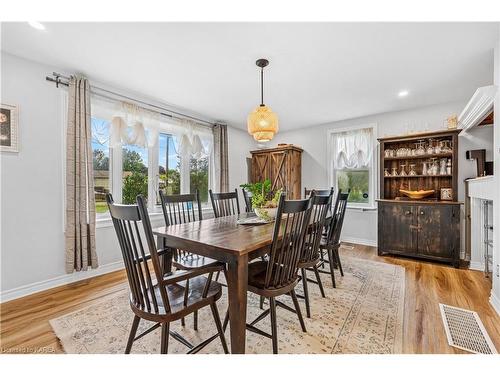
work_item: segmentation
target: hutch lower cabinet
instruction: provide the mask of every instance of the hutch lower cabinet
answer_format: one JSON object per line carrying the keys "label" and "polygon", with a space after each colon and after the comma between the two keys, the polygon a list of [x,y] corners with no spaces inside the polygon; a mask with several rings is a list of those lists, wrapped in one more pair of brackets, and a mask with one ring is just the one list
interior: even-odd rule
{"label": "hutch lower cabinet", "polygon": [[409,256],[431,260],[448,262],[458,268],[460,257],[460,202],[438,202],[379,200],[378,205],[378,255],[391,254]]}
{"label": "hutch lower cabinet", "polygon": [[251,182],[260,182],[270,178],[272,185],[272,190],[281,189],[287,192],[287,199],[301,199],[301,156],[303,150],[298,147],[291,145],[287,146],[251,151],[252,156],[251,167]]}

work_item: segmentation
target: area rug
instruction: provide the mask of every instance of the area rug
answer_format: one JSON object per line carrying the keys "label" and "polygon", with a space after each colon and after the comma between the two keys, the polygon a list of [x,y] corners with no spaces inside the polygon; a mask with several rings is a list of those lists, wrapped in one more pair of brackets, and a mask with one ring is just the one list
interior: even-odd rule
{"label": "area rug", "polygon": [[[308,333],[302,332],[296,315],[278,306],[278,344],[280,353],[300,354],[373,353],[397,354],[402,353],[403,325],[403,313],[405,290],[405,272],[404,267],[343,256],[344,278],[336,272],[337,288],[333,288],[328,274],[321,275],[327,298],[322,298],[317,285],[309,284],[312,318],[306,318],[304,301],[300,302]],[[75,312],[54,319],[50,322],[66,353],[123,353],[133,317],[128,300],[128,292],[120,291],[106,299]],[[187,317],[185,328],[178,322],[171,323],[171,327],[195,345],[217,331],[208,306],[199,312],[199,331],[193,331],[192,315]],[[160,353],[160,329],[153,332],[134,342],[131,353]],[[251,332],[247,331],[246,353],[272,353],[271,340]],[[258,297],[248,292],[248,322],[260,314]],[[168,353],[185,353],[187,348],[170,337]],[[204,353],[223,353],[220,341],[216,339],[201,351]],[[227,308],[226,287],[217,305],[222,319]],[[270,333],[269,316],[255,326]],[[152,323],[141,321],[138,332],[147,329]],[[293,306],[291,299],[287,295],[279,299],[288,305]],[[228,329],[225,337],[230,345]],[[296,293],[303,294],[300,285]]]}

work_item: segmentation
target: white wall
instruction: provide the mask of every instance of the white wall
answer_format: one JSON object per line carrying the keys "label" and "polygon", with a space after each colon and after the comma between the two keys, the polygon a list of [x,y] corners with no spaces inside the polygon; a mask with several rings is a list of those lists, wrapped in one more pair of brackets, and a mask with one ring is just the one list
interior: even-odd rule
{"label": "white wall", "polygon": [[[1,210],[0,289],[2,302],[36,291],[121,268],[121,257],[113,227],[99,225],[96,232],[97,252],[100,266],[95,270],[66,275],[64,265],[63,202],[63,177],[62,173],[63,153],[62,145],[63,139],[62,114],[66,109],[62,108],[61,89],[57,89],[54,84],[45,81],[45,76],[61,69],[26,60],[3,52],[1,58],[1,103],[20,105],[19,123],[20,153],[1,153]],[[232,189],[246,182],[246,163],[245,158],[250,146],[248,133],[230,127],[228,131],[229,147],[229,178]],[[154,226],[163,225],[162,215],[157,215],[152,218]]]}
{"label": "white wall", "polygon": [[[331,129],[374,123],[378,124],[378,137],[404,134],[407,130],[420,131],[430,131],[444,128],[444,120],[451,114],[459,114],[466,104],[466,100],[459,102],[455,102],[398,112],[385,113],[337,122],[280,133],[276,137],[270,146],[280,143],[292,143],[304,149],[302,160],[302,187],[315,188],[321,188],[328,187],[327,158],[327,131]],[[376,245],[377,237],[377,211],[349,209],[346,214],[343,230],[343,240],[372,245]],[[465,151],[470,149],[487,148],[487,157],[492,158],[492,146],[491,142],[493,131],[491,127],[486,129],[480,129],[467,139],[461,137],[459,149],[459,187],[458,196],[460,201],[464,199],[464,186],[462,182],[465,178],[475,176],[475,163],[465,160]]]}
{"label": "white wall", "polygon": [[[490,301],[500,316],[500,93],[497,93],[494,105],[495,112],[494,117],[494,171],[497,195],[494,200],[493,208],[494,212],[493,222],[494,230],[493,268],[492,291]],[[498,39],[495,51],[494,74],[494,84],[500,88],[500,26],[499,28]]]}

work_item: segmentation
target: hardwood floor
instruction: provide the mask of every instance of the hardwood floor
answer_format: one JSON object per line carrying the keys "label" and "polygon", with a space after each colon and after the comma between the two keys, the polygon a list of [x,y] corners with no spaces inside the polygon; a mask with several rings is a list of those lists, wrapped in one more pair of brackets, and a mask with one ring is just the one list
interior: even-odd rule
{"label": "hardwood floor", "polygon": [[[404,345],[403,349],[405,353],[465,353],[448,346],[441,319],[438,303],[444,303],[476,311],[479,315],[497,349],[500,349],[500,318],[488,303],[491,283],[481,272],[457,269],[448,266],[400,258],[378,256],[374,247],[347,244],[353,248],[342,248],[341,254],[376,261],[400,265],[406,268],[406,286],[404,321]],[[125,271],[119,271],[42,292],[16,300],[10,301],[0,305],[0,353],[61,353],[62,349],[49,324],[49,320],[82,308],[108,295],[127,288]]]}

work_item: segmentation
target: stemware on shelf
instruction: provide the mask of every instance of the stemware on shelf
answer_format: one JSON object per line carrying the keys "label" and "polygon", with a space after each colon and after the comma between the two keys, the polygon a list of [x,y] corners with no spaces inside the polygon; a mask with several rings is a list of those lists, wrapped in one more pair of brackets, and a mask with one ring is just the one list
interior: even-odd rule
{"label": "stemware on shelf", "polygon": [[391,175],[389,172],[388,168],[384,168],[384,176],[387,177]]}
{"label": "stemware on shelf", "polygon": [[398,176],[397,169],[398,168],[394,167],[393,166],[391,176],[395,176],[394,177]]}
{"label": "stemware on shelf", "polygon": [[434,141],[432,138],[428,140],[428,145],[426,149],[426,153],[430,155],[434,154],[435,152]]}
{"label": "stemware on shelf", "polygon": [[417,155],[425,155],[426,153],[424,145],[424,141],[420,140],[422,141],[418,141],[418,144],[416,152]]}
{"label": "stemware on shelf", "polygon": [[422,161],[422,175],[428,175],[428,170],[427,161]]}
{"label": "stemware on shelf", "polygon": [[447,160],[446,168],[447,174],[450,175],[452,174],[452,160],[450,159]]}
{"label": "stemware on shelf", "polygon": [[409,164],[409,168],[410,168],[408,175],[411,176],[416,176],[417,174],[416,170],[415,169],[416,164]]}
{"label": "stemware on shelf", "polygon": [[406,165],[402,164],[400,166],[401,172],[400,170],[399,176],[407,176],[407,174],[405,170],[405,166]]}
{"label": "stemware on shelf", "polygon": [[447,173],[447,159],[445,158],[441,158],[440,161],[439,166],[440,164],[439,170],[439,174],[442,175],[446,175]]}

